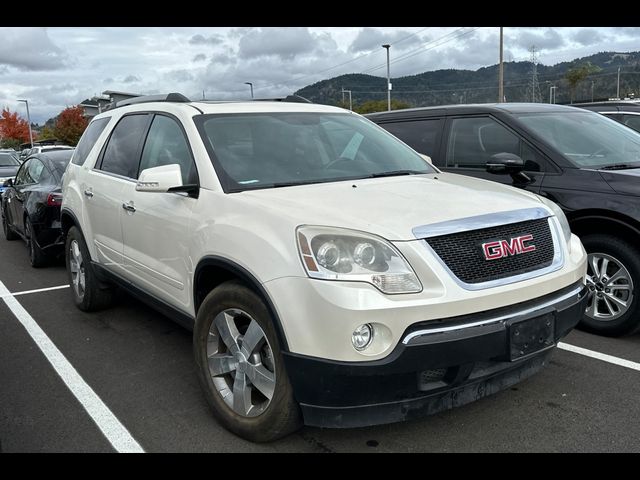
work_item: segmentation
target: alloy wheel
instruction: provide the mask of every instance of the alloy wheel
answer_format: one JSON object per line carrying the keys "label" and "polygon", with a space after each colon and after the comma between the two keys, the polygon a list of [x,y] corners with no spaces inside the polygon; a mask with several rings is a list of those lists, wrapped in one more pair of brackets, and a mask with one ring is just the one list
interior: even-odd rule
{"label": "alloy wheel", "polygon": [[207,342],[207,359],[209,371],[216,390],[228,407],[238,415],[245,417],[255,417],[264,412],[271,402],[276,384],[275,366],[272,349],[262,327],[247,313],[239,309],[232,309],[221,311],[215,318],[210,327]]}
{"label": "alloy wheel", "polygon": [[72,283],[75,292],[79,299],[83,299],[85,291],[85,268],[81,251],[80,250],[78,242],[76,240],[72,240],[69,247],[69,268],[71,273]]}
{"label": "alloy wheel", "polygon": [[586,279],[589,293],[586,315],[591,318],[598,321],[614,321],[626,313],[630,307],[633,300],[633,282],[629,272],[622,262],[610,255],[601,253],[589,253],[588,258],[588,266]]}

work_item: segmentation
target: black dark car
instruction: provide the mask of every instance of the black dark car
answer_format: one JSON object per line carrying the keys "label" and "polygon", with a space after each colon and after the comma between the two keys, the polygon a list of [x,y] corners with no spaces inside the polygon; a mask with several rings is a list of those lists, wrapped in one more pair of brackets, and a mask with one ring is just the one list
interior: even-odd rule
{"label": "black dark car", "polygon": [[367,116],[419,152],[430,156],[434,164],[444,171],[484,178],[526,189],[557,202],[567,215],[573,232],[580,237],[589,255],[587,281],[590,291],[589,303],[581,324],[584,329],[607,335],[629,334],[640,328],[640,220],[640,134],[602,115],[574,107],[532,103],[528,104],[494,104],[460,105],[402,110],[372,114]]}
{"label": "black dark car", "polygon": [[6,150],[2,150],[0,153],[0,196],[4,189],[3,185],[6,180],[15,178],[15,176],[21,164],[18,158],[17,152],[10,151]]}
{"label": "black dark car", "polygon": [[618,101],[608,101],[588,103],[573,104],[573,106],[593,111],[599,113],[617,121],[635,130],[640,132],[640,101],[628,100],[622,100]]}
{"label": "black dark car", "polygon": [[30,156],[18,170],[15,181],[9,180],[5,182],[6,190],[2,195],[1,208],[4,234],[7,240],[13,240],[22,237],[27,243],[31,265],[35,267],[45,266],[48,258],[63,251],[62,232],[60,226],[60,209],[62,201],[61,185],[64,172],[74,150],[60,150]]}

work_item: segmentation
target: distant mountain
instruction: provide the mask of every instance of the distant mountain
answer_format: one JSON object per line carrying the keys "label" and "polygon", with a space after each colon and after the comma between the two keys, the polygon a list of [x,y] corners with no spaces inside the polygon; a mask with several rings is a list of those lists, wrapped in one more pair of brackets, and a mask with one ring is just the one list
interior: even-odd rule
{"label": "distant mountain", "polygon": [[[632,95],[640,98],[640,52],[601,52],[596,54],[551,66],[537,64],[537,70],[539,91],[538,98],[543,102],[548,102],[551,85],[556,85],[556,103],[568,103],[570,98],[569,87],[563,75],[573,66],[588,62],[600,67],[601,71],[589,77],[577,87],[574,101],[591,101],[593,81],[593,99],[607,99],[616,95],[618,66],[621,68],[620,97]],[[426,72],[410,76],[392,78],[392,97],[415,106],[439,105],[457,103],[484,103],[498,101],[498,64],[473,70],[446,69]],[[295,93],[317,103],[336,105],[343,99],[342,89],[351,90],[354,106],[368,101],[386,99],[386,78],[362,74],[346,74],[306,86]],[[532,62],[504,62],[504,79],[506,100],[510,102],[532,101]],[[348,104],[348,93],[344,99]]]}

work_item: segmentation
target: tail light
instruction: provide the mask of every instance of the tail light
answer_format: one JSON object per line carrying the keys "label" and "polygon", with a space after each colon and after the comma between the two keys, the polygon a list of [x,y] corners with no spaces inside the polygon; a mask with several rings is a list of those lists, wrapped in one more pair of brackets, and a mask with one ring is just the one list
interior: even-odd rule
{"label": "tail light", "polygon": [[48,197],[47,198],[47,206],[61,206],[62,202],[62,198],[63,198],[61,193],[49,193]]}

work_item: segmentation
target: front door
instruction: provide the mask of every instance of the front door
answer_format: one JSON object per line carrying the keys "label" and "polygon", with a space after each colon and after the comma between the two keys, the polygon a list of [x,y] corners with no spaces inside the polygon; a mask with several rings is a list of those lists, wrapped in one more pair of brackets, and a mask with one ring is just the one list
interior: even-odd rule
{"label": "front door", "polygon": [[[194,267],[187,259],[191,259],[189,244],[192,212],[198,200],[182,193],[137,192],[134,184],[127,184],[123,191],[123,197],[129,209],[122,211],[123,252],[126,275],[130,280],[155,296],[175,306],[180,306],[186,313],[191,302],[188,286]],[[177,119],[164,115],[155,114],[143,148],[139,171],[155,167],[172,164],[180,164],[183,184],[198,184],[198,178],[194,160],[185,134]]]}
{"label": "front door", "polygon": [[[548,164],[545,158],[521,137],[491,116],[449,117],[445,131],[444,154],[440,156],[438,167],[449,172],[467,175],[523,188],[538,193]],[[486,163],[491,160],[491,156],[499,153],[511,153],[519,156],[525,163],[525,174],[532,180],[528,182],[515,180],[509,174],[491,174],[486,171]]]}

